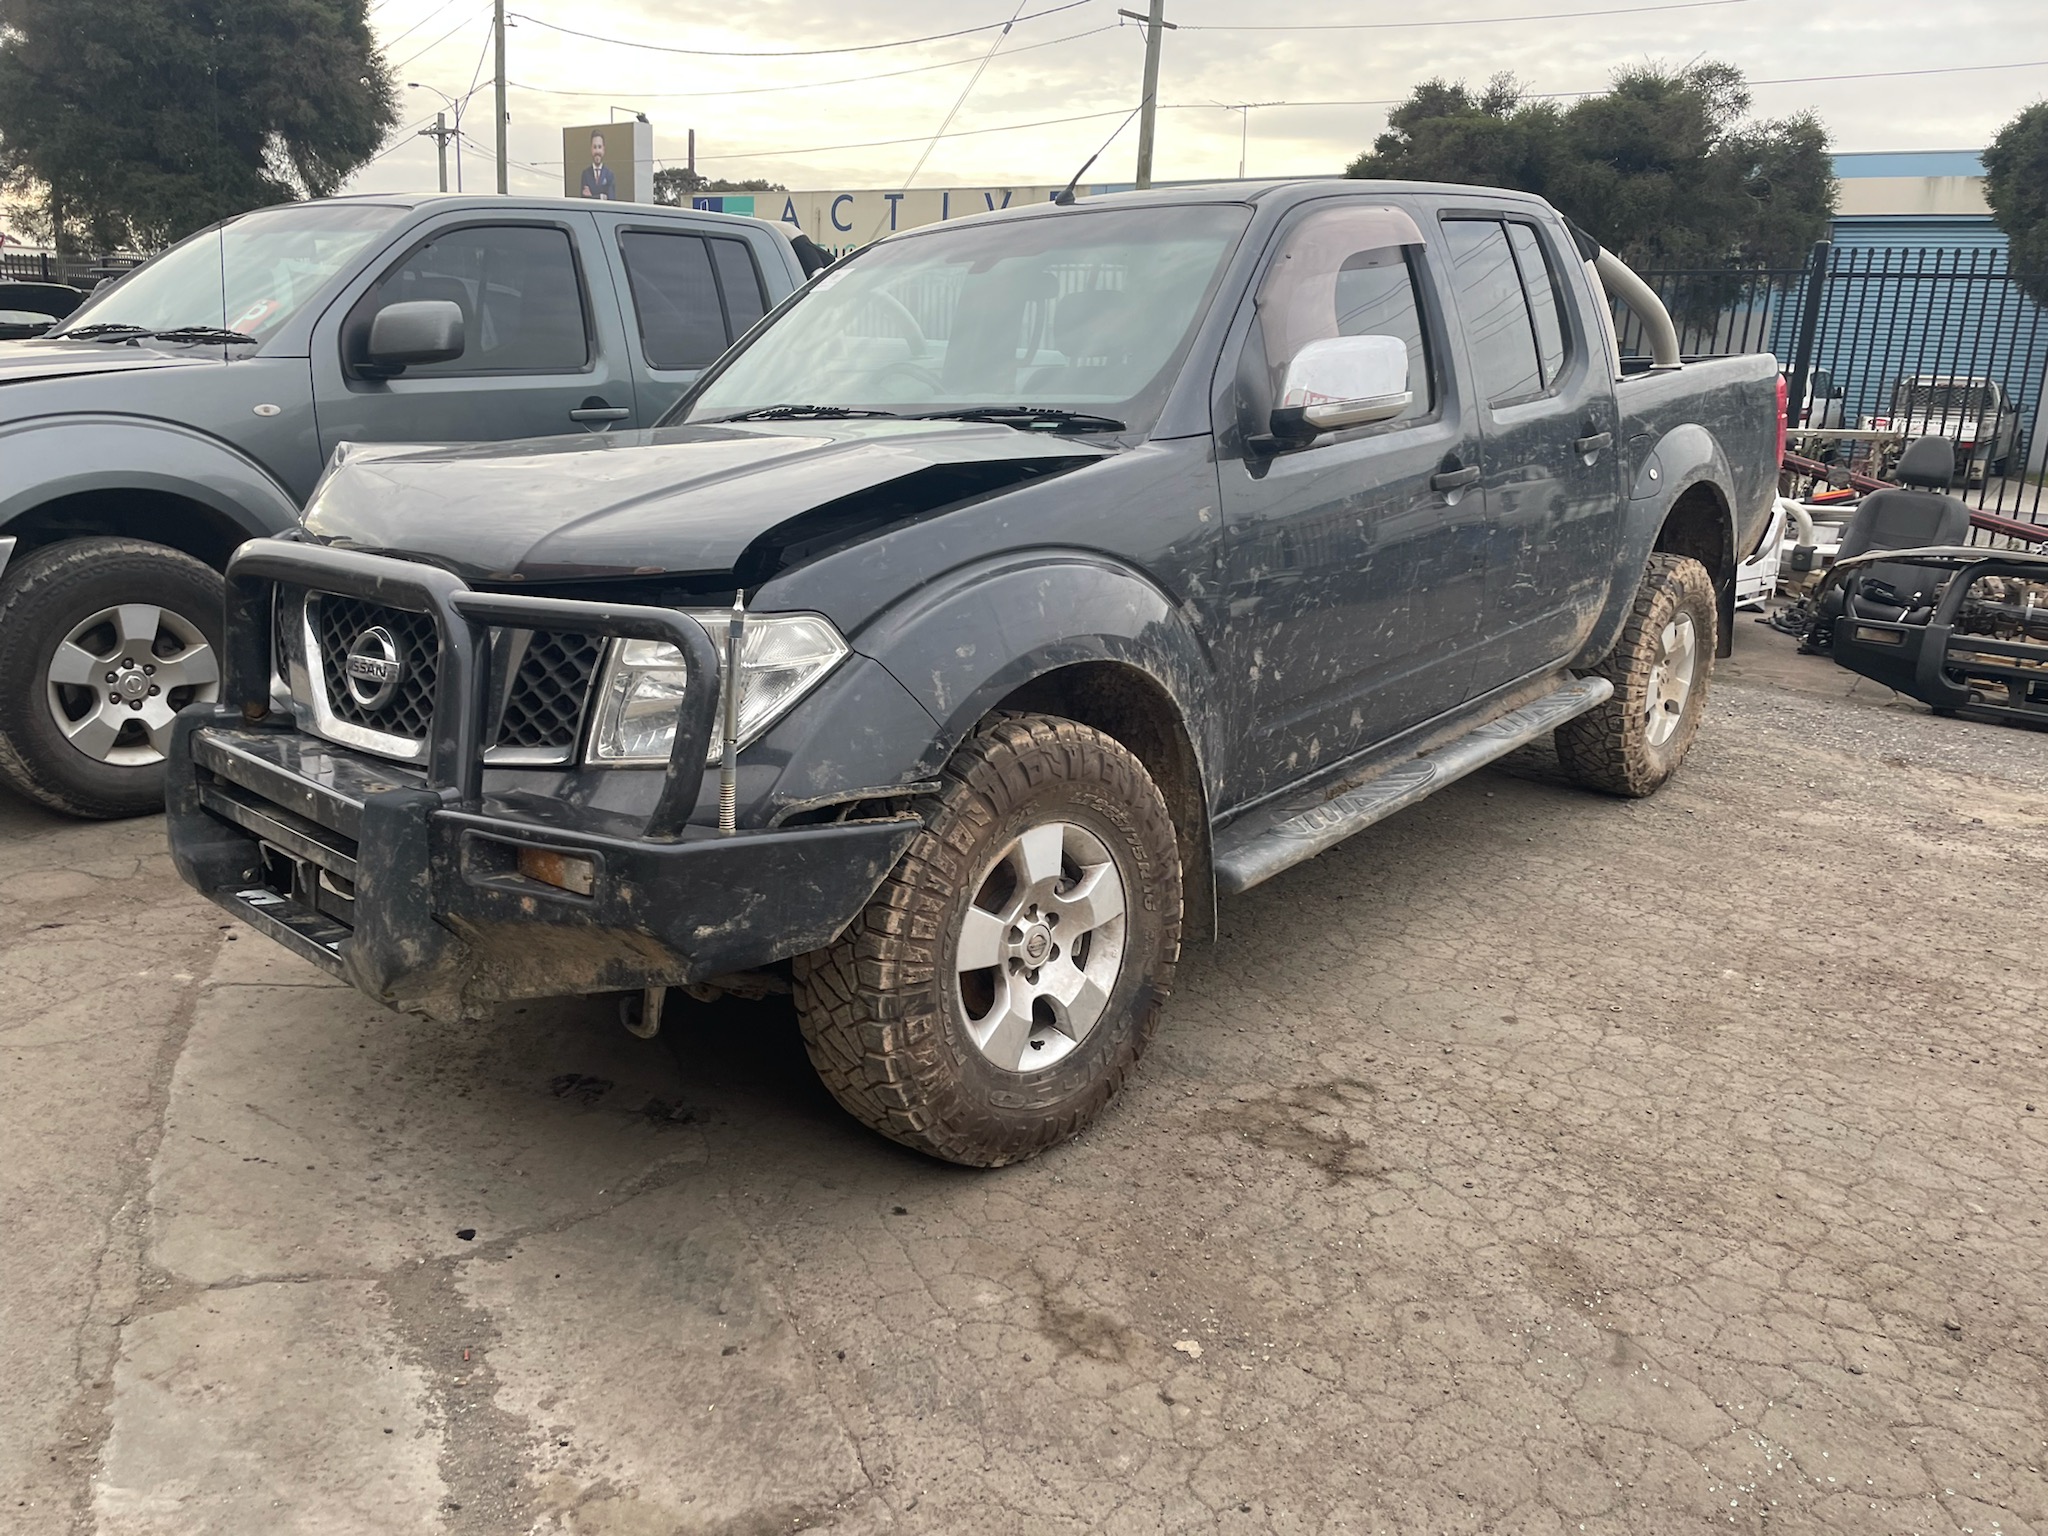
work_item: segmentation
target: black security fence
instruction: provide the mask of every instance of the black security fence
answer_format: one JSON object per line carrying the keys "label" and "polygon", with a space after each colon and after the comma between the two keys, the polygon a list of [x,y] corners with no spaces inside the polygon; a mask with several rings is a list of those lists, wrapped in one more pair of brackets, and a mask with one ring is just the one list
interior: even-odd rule
{"label": "black security fence", "polygon": [[128,270],[139,263],[139,258],[120,256],[59,255],[48,251],[0,250],[0,280],[58,282],[89,290],[106,278]]}
{"label": "black security fence", "polygon": [[[1791,424],[1798,446],[1842,476],[1888,478],[1903,440],[1932,433],[1958,441],[1958,491],[1971,505],[1992,517],[2048,526],[2048,489],[2043,486],[2042,396],[2048,365],[2048,310],[2029,295],[2028,275],[2013,272],[2004,247],[1877,247],[1821,242],[1804,263],[1642,273],[1672,313],[1687,357],[1771,351],[1781,360],[1792,395]],[[1624,358],[1648,356],[1640,327],[1631,316],[1616,314]],[[2048,280],[2034,280],[2033,289],[2048,292]],[[1975,537],[1997,537],[1981,525]]]}

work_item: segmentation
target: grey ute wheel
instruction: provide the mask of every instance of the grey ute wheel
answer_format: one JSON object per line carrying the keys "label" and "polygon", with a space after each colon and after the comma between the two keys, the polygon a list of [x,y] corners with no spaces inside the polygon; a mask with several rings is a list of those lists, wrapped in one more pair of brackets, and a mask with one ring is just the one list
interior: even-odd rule
{"label": "grey ute wheel", "polygon": [[1599,707],[1559,727],[1554,736],[1558,757],[1567,774],[1581,786],[1631,798],[1652,794],[1677,770],[1699,729],[1718,632],[1718,608],[1709,574],[1697,560],[1670,554],[1652,555],[1615,648],[1590,672],[1614,682],[1615,694]]}
{"label": "grey ute wheel", "polygon": [[0,583],[0,779],[29,798],[70,814],[99,818],[146,814],[161,806],[164,754],[177,710],[220,695],[223,595],[221,577],[203,564],[167,547],[127,539],[81,538],[47,546],[15,561]]}
{"label": "grey ute wheel", "polygon": [[210,702],[218,696],[220,657],[193,620],[153,602],[128,602],[87,614],[59,641],[45,671],[45,696],[52,720],[71,746],[91,760],[119,767],[148,767],[164,762],[173,721],[183,702]]}
{"label": "grey ute wheel", "polygon": [[899,864],[838,942],[795,960],[796,1004],[806,1047],[826,1086],[850,1113],[885,1136],[939,1158],[975,1166],[997,1166],[1030,1156],[1079,1132],[1116,1093],[1152,1037],[1178,958],[1182,911],[1179,855],[1171,819],[1158,789],[1137,759],[1113,739],[1069,719],[1028,715],[993,720],[962,745],[946,769],[939,792],[919,803],[927,825]]}

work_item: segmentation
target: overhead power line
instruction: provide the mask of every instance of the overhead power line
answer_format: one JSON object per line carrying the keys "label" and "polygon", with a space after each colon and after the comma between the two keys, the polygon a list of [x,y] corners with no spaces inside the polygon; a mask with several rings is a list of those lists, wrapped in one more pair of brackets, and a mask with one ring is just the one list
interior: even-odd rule
{"label": "overhead power line", "polygon": [[404,70],[411,64],[447,41],[476,19],[480,11],[465,17],[447,32],[403,60],[389,66],[394,75]]}
{"label": "overhead power line", "polygon": [[409,36],[431,22],[437,19],[460,0],[444,0],[444,2],[425,14],[403,31],[382,42],[381,46],[387,49],[395,46]]}
{"label": "overhead power line", "polygon": [[[929,140],[903,184],[906,191],[927,162],[932,151],[946,134],[956,116],[983,76],[1016,22],[1027,0],[1018,0],[1010,25],[1006,25],[992,44]],[[879,233],[879,214],[876,233]]]}
{"label": "overhead power line", "polygon": [[1677,0],[1673,3],[1627,6],[1575,11],[1482,17],[1452,17],[1411,20],[1344,23],[1237,25],[1229,24],[1182,24],[1182,29],[1189,31],[1253,32],[1390,30],[1398,29],[1486,25],[1609,16],[1750,3],[1750,0]]}
{"label": "overhead power line", "polygon": [[[1000,21],[926,36],[876,43],[812,49],[784,50],[729,50],[692,48],[658,44],[591,33],[545,21],[524,13],[517,13],[517,18],[555,32],[597,42],[655,52],[702,57],[739,58],[788,58],[870,52],[912,46],[997,30],[1091,4],[1093,0],[1068,0],[1064,3],[1018,17],[1010,22]],[[1719,4],[1734,0],[1718,0]]]}
{"label": "overhead power line", "polygon": [[[978,55],[879,73],[828,80],[756,87],[675,92],[628,91],[639,100],[690,99],[784,93],[872,82],[966,66],[979,63],[983,55]],[[1053,47],[1106,32],[1121,30],[1117,25],[1104,25],[1060,37],[1009,49],[1003,55],[1005,60],[1030,51]],[[597,99],[608,95],[618,88],[609,86],[593,91],[580,91],[538,87],[512,82],[513,88],[531,93],[576,98]]]}
{"label": "overhead power line", "polygon": [[[1799,84],[1974,72],[1998,69],[2045,68],[2048,60],[1988,65],[1967,65],[1883,72],[1863,70],[1837,74],[1751,80],[1750,85]],[[924,135],[886,140],[786,148],[762,148],[698,156],[699,161],[777,158],[927,142]],[[995,134],[1105,119],[1125,114],[1126,108],[1113,109],[1048,119],[950,131],[942,136],[947,139]],[[1257,104],[1262,108],[1385,107],[1397,105],[1406,98],[1379,99],[1320,99]],[[1534,99],[1574,99],[1603,94],[1599,91],[1533,92],[1527,94]],[[1160,111],[1215,111],[1215,102],[1196,103],[1161,103]]]}
{"label": "overhead power line", "polygon": [[1972,65],[1889,71],[1863,71],[1847,74],[1779,78],[1748,81],[1752,85],[1764,85],[1804,83],[1850,79],[1887,78],[2011,69],[2048,67],[2048,60]]}
{"label": "overhead power line", "polygon": [[[1749,86],[1764,86],[1834,82],[2032,68],[2048,68],[2048,59],[1994,64],[1962,65],[1886,71],[1861,70],[1836,74],[1748,79],[1743,83]],[[1386,107],[1398,105],[1407,98],[1382,98],[1378,99],[1316,99],[1288,100],[1249,104],[1255,108]],[[1526,98],[1546,100],[1574,100],[1605,94],[1601,89],[1563,92],[1526,92]],[[1186,103],[1168,109],[1186,109]]]}
{"label": "overhead power line", "polygon": [[[730,152],[713,155],[698,154],[698,161],[755,158],[780,158],[842,150],[895,146],[927,142],[928,135],[917,135],[889,140],[795,148],[762,149]],[[946,139],[1025,130],[1125,115],[1128,108],[1115,108],[1109,110],[1036,121],[965,130],[954,130],[943,135]]]}

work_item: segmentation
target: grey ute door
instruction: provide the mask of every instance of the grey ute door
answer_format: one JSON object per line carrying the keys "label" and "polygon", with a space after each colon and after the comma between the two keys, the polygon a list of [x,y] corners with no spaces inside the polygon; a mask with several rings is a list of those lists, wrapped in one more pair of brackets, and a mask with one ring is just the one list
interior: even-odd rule
{"label": "grey ute door", "polygon": [[[316,407],[324,452],[343,442],[450,442],[512,439],[635,426],[638,413],[615,292],[591,219],[580,216],[472,221],[432,231],[388,265],[331,325],[324,322],[314,341]],[[387,303],[446,299],[463,310],[466,346],[463,356],[447,363],[411,367],[394,379],[365,378],[353,365],[363,358],[373,316]]]}
{"label": "grey ute door", "polygon": [[[1457,706],[1470,690],[1470,649],[1484,599],[1485,534],[1475,431],[1459,397],[1457,371],[1446,367],[1442,311],[1423,275],[1424,251],[1392,242],[1419,232],[1405,214],[1391,222],[1385,208],[1342,204],[1312,209],[1285,233],[1253,301],[1254,317],[1236,364],[1236,421],[1219,424],[1225,618],[1218,658],[1238,716],[1249,728],[1228,774],[1231,803],[1255,798]],[[1306,343],[1338,334],[1396,334],[1409,346],[1411,406],[1402,420],[1325,436],[1306,449],[1278,452],[1258,444],[1290,358]]]}

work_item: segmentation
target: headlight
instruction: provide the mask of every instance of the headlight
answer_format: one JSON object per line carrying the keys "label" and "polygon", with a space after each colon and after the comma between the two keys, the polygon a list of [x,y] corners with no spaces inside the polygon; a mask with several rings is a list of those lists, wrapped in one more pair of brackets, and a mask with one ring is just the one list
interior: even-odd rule
{"label": "headlight", "polygon": [[[592,759],[610,763],[665,763],[671,754],[689,674],[684,656],[669,642],[621,640],[612,645],[602,683],[591,745]],[[740,660],[741,702],[738,743],[743,747],[757,738],[847,655],[849,648],[828,620],[812,615],[748,615]],[[687,614],[705,628],[723,659],[731,617],[725,609]],[[717,761],[723,742],[714,734],[706,762]],[[723,720],[723,697],[717,719]]]}

